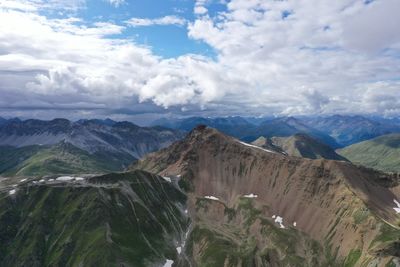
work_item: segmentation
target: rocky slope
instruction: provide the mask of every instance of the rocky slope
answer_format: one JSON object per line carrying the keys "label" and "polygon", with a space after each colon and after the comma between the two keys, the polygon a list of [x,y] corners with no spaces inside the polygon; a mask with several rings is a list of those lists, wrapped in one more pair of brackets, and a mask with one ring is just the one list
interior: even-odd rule
{"label": "rocky slope", "polygon": [[[116,122],[109,120],[85,120],[74,122],[63,119],[56,119],[51,121],[29,120],[24,121],[16,120],[10,120],[0,126],[0,151],[6,160],[0,162],[0,173],[29,175],[59,173],[76,173],[76,171],[91,172],[97,172],[122,170],[132,161],[150,152],[158,150],[183,137],[183,132],[160,127],[140,127],[129,122]],[[43,166],[50,172],[45,172]]]}
{"label": "rocky slope", "polygon": [[339,150],[337,152],[347,158],[354,163],[361,164],[368,167],[373,168],[384,171],[395,172],[400,172],[400,134],[390,134],[382,136],[369,140],[358,143],[352,145]]}
{"label": "rocky slope", "polygon": [[389,175],[343,162],[326,160],[312,160],[288,156],[251,145],[246,144],[204,126],[199,126],[188,135],[186,139],[156,153],[149,154],[146,158],[133,165],[131,169],[143,169],[163,175],[177,175],[181,176],[180,185],[188,191],[188,202],[189,214],[192,219],[191,231],[185,250],[193,266],[382,266],[398,263],[400,235],[399,225],[400,221],[399,208],[395,202],[400,200],[399,179],[398,175]]}
{"label": "rocky slope", "polygon": [[279,152],[283,152],[291,156],[301,157],[313,159],[318,159],[322,158],[334,160],[347,160],[335,152],[332,148],[325,144],[305,134],[296,134],[289,137],[274,137],[270,138],[260,137],[251,144],[261,147]]}
{"label": "rocky slope", "polygon": [[11,121],[0,127],[0,145],[5,145],[19,147],[34,145],[53,145],[63,141],[71,144],[81,149],[92,153],[97,151],[124,152],[129,154],[136,158],[139,158],[151,151],[154,151],[167,146],[183,136],[180,132],[165,128],[159,127],[140,127],[129,122],[116,122],[110,126],[97,120],[87,120],[79,122],[72,122],[65,119],[55,119],[50,121],[33,120],[17,121]]}
{"label": "rocky slope", "polygon": [[34,267],[57,266],[130,266],[135,267],[146,266],[162,266],[167,263],[178,262],[185,262],[180,249],[184,241],[188,218],[184,212],[185,196],[174,184],[161,177],[140,171],[130,173],[114,174],[88,178],[61,177],[55,180],[48,178],[41,180],[18,180],[14,178],[0,181],[0,266],[30,266]]}

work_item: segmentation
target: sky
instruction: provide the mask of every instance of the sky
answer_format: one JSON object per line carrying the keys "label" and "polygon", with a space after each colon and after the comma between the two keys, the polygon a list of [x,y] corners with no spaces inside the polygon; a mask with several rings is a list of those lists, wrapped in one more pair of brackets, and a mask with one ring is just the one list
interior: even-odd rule
{"label": "sky", "polygon": [[161,117],[212,116],[278,116],[301,115],[356,114],[378,115],[391,117],[400,115],[400,0],[394,0],[218,0],[0,0],[0,116],[50,119],[55,117],[78,118],[104,118],[123,119],[144,122]]}

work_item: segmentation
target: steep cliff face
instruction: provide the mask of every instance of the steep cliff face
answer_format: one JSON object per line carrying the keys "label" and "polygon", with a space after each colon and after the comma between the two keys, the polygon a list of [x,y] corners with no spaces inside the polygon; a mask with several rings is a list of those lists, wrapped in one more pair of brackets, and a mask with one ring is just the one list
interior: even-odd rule
{"label": "steep cliff face", "polygon": [[180,185],[188,190],[188,201],[189,213],[192,218],[191,234],[186,247],[186,253],[191,256],[193,264],[199,266],[283,266],[344,266],[351,266],[372,263],[382,266],[395,260],[400,235],[399,226],[400,217],[395,209],[399,199],[398,190],[398,177],[355,166],[346,162],[297,158],[243,143],[204,126],[200,126],[193,130],[186,139],[149,156],[135,164],[132,168],[139,168],[164,175],[181,176]]}
{"label": "steep cliff face", "polygon": [[2,183],[0,190],[0,266],[134,266],[162,266],[168,261],[177,261],[183,256],[177,248],[181,246],[187,226],[187,217],[184,211],[186,196],[173,184],[159,176],[140,171],[130,173],[114,174],[88,178],[63,177],[53,180],[49,178],[41,180],[23,180],[14,186],[6,186]]}

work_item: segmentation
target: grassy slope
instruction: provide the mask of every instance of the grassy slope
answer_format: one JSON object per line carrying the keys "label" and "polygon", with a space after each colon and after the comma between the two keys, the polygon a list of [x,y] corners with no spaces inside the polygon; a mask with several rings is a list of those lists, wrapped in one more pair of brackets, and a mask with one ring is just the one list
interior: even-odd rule
{"label": "grassy slope", "polygon": [[52,146],[31,146],[19,148],[7,147],[0,147],[0,173],[6,176],[27,176],[38,175],[61,174],[84,173],[97,173],[115,171],[119,171],[133,161],[134,157],[124,154],[114,154],[110,153],[98,154],[92,154],[66,143],[62,143]]}
{"label": "grassy slope", "polygon": [[0,195],[0,266],[140,266],[148,266],[155,263],[159,264],[164,263],[166,258],[173,259],[177,258],[174,240],[179,239],[186,226],[186,219],[178,207],[185,202],[185,196],[162,178],[140,171],[130,173],[120,174],[111,174],[90,179],[91,186],[61,186],[54,187],[47,185],[26,186],[19,189],[15,197]]}
{"label": "grassy slope", "polygon": [[368,167],[374,168],[385,171],[400,172],[400,134],[392,134],[388,135],[382,136],[371,140],[361,142],[347,147],[339,150],[337,152],[351,161],[357,163],[364,165]]}

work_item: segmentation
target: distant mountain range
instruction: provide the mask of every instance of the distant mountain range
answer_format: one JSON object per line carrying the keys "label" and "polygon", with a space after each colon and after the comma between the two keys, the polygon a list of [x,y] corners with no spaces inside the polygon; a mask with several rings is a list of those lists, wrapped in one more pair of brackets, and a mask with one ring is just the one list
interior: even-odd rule
{"label": "distant mountain range", "polygon": [[288,137],[300,133],[306,134],[334,148],[344,147],[352,144],[379,136],[391,133],[400,133],[400,124],[398,120],[392,119],[392,120],[375,117],[376,118],[369,118],[361,116],[352,116],[334,115],[323,117],[286,117],[271,119],[265,119],[261,122],[259,118],[254,119],[250,118],[236,117],[212,118],[193,117],[178,120],[174,119],[168,120],[164,119],[153,122],[155,124],[186,131],[189,131],[197,125],[202,124],[215,128],[224,133],[248,142],[252,142],[261,136],[268,137]]}
{"label": "distant mountain range", "polygon": [[349,116],[335,115],[328,117],[309,118],[301,120],[308,126],[319,130],[331,136],[342,146],[346,146],[383,135],[400,132],[400,124],[395,120],[388,120],[380,118],[368,118],[361,116]]}
{"label": "distant mountain range", "polygon": [[64,119],[55,119],[50,121],[34,120],[23,120],[13,119],[11,120],[2,120],[0,127],[0,159],[0,174],[9,175],[41,175],[59,173],[65,174],[72,173],[96,173],[110,171],[118,171],[122,170],[135,160],[150,152],[158,150],[169,145],[173,142],[182,138],[185,134],[178,130],[173,130],[162,127],[141,127],[129,122],[117,122],[110,120],[82,120],[74,122]]}

